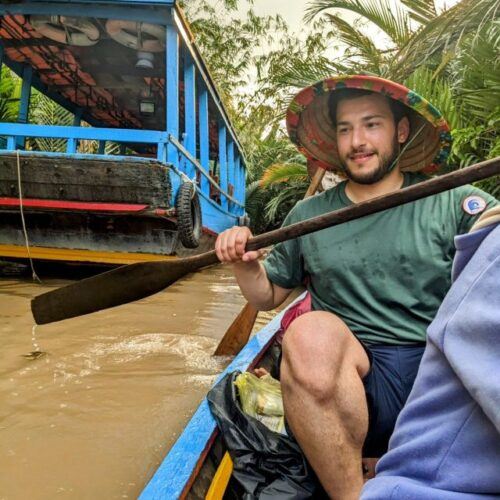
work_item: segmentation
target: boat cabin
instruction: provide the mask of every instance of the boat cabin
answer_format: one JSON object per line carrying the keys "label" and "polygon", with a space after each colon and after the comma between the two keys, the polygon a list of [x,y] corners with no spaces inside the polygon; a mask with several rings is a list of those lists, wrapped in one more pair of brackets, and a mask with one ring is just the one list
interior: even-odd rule
{"label": "boat cabin", "polygon": [[208,249],[218,232],[245,222],[245,163],[241,145],[187,23],[175,0],[85,0],[11,1],[0,4],[0,65],[8,67],[20,80],[19,108],[15,122],[0,122],[0,258],[55,260],[120,264],[144,260],[165,258]]}

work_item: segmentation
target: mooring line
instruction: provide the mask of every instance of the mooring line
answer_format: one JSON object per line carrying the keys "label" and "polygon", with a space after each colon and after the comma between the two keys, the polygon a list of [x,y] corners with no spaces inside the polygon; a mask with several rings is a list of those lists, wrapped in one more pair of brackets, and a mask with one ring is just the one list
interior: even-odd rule
{"label": "mooring line", "polygon": [[20,211],[25,242],[26,247],[29,260],[32,272],[32,279],[37,282],[42,283],[41,279],[38,276],[35,271],[34,266],[33,260],[31,256],[30,249],[29,240],[24,216],[23,205],[22,186],[21,179],[20,158],[19,151],[17,148],[16,152],[17,160],[17,174],[19,197],[20,207]]}

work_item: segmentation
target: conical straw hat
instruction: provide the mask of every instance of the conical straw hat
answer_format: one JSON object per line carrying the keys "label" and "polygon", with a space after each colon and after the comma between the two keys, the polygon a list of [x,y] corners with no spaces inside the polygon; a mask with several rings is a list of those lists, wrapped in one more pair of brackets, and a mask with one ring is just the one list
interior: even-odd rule
{"label": "conical straw hat", "polygon": [[410,135],[399,161],[401,171],[421,171],[427,173],[433,173],[439,170],[446,162],[450,153],[452,140],[448,124],[438,110],[421,96],[401,85],[379,77],[355,75],[328,78],[300,91],[289,106],[286,119],[288,132],[291,139],[310,162],[320,167],[340,171],[340,165],[337,147],[335,130],[329,115],[329,99],[331,93],[345,88],[366,90],[379,93],[404,104],[409,110],[408,117],[410,121]]}

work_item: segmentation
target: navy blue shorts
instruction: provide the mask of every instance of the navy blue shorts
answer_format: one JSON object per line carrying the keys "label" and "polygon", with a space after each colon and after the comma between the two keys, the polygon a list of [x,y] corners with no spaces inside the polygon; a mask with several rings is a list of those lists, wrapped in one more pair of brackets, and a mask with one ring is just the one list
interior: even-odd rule
{"label": "navy blue shorts", "polygon": [[393,430],[397,417],[406,401],[412,388],[425,347],[424,343],[409,346],[363,345],[370,359],[370,370],[363,380],[368,403],[369,421],[369,427],[363,450],[363,456],[370,457],[381,457],[387,450],[388,442]]}

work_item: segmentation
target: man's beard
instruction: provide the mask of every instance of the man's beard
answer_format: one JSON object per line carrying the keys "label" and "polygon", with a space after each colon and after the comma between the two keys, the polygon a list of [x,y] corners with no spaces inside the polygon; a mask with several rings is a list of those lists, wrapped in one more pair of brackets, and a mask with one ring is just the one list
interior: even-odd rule
{"label": "man's beard", "polygon": [[399,154],[399,144],[395,134],[393,142],[391,155],[380,156],[376,151],[375,153],[379,159],[379,164],[377,168],[367,174],[361,172],[359,173],[351,171],[346,161],[340,157],[340,161],[342,169],[347,178],[356,183],[359,184],[367,185],[376,183],[383,179],[389,172],[391,172],[397,163]]}

